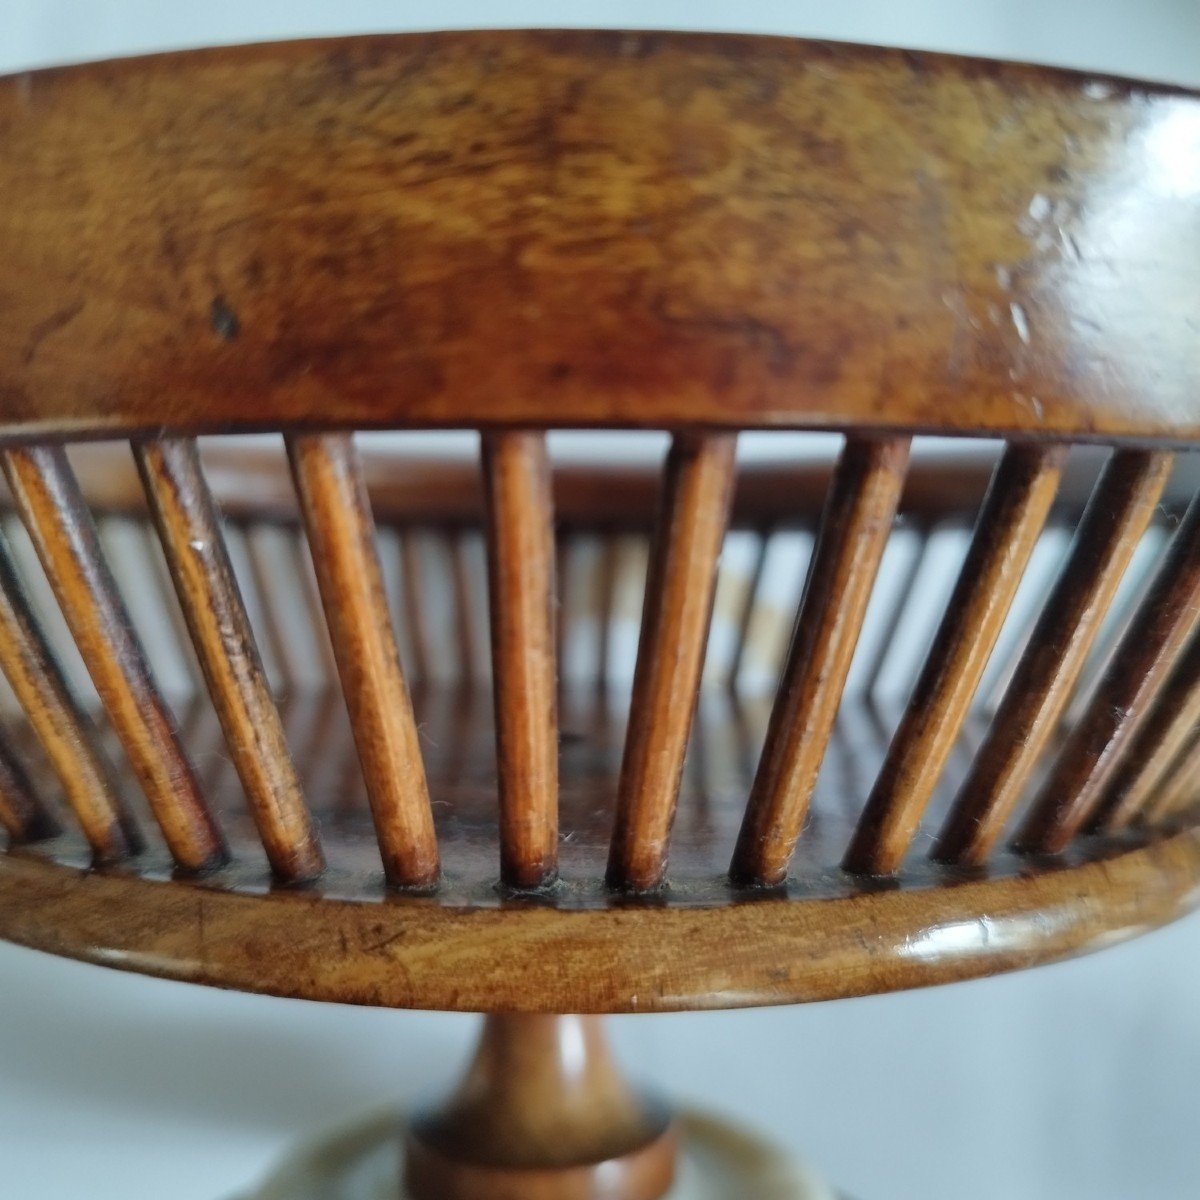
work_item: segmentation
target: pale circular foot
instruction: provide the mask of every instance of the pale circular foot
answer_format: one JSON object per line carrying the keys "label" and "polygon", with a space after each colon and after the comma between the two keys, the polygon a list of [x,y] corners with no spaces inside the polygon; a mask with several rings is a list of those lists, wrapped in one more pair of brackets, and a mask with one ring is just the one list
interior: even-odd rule
{"label": "pale circular foot", "polygon": [[[664,1200],[836,1200],[839,1195],[796,1160],[751,1132],[707,1114],[685,1111],[676,1117],[681,1143],[675,1181]],[[405,1122],[392,1111],[302,1145],[257,1189],[240,1200],[404,1200],[400,1182],[404,1172]]]}

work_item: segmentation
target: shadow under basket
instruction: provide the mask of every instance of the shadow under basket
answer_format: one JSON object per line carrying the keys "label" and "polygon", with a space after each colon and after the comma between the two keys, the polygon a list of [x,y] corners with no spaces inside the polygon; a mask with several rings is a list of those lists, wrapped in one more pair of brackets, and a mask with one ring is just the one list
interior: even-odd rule
{"label": "shadow under basket", "polygon": [[[1114,943],[1181,915],[1200,897],[1200,394],[1191,301],[1200,291],[1200,203],[1164,178],[1173,132],[1200,124],[1198,97],[1176,89],[1020,65],[766,38],[648,33],[502,32],[345,39],[191,52],[0,79],[0,469],[0,825],[0,936],[93,963],[282,997],[488,1013],[477,1059],[454,1097],[404,1124],[379,1120],[303,1154],[260,1192],[261,1198],[400,1196],[423,1200],[651,1200],[670,1195],[830,1196],[771,1150],[631,1090],[608,1059],[595,1015],[802,1002],[897,990],[1022,968]],[[456,430],[466,454],[431,453],[418,430]]]}

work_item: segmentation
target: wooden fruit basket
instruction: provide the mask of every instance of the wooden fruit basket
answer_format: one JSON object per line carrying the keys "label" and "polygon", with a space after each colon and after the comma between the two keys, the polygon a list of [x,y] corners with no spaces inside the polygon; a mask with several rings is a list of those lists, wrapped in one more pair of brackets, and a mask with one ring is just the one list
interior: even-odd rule
{"label": "wooden fruit basket", "polygon": [[[415,1196],[657,1197],[669,1183],[675,1138],[668,1114],[630,1094],[605,1060],[594,1024],[551,1016],[799,1002],[913,987],[1024,967],[1114,942],[1179,915],[1200,897],[1200,505],[1195,450],[1200,443],[1200,190],[1193,175],[1200,97],[1179,90],[1033,67],[776,39],[708,35],[508,32],[364,38],[194,52],[27,74],[0,80],[0,460],[9,490],[0,551],[0,665],[12,691],[0,743],[0,934],[29,946],[162,976],[307,999],[496,1013],[464,1091],[409,1134],[408,1185]],[[967,541],[953,589],[892,706],[878,683],[930,601],[917,582],[947,532]],[[552,459],[548,430],[667,430],[666,465]],[[478,429],[482,463],[416,457],[404,430]],[[644,601],[630,686],[617,669],[630,588]],[[789,536],[808,561],[789,586],[767,585],[772,557]],[[787,457],[785,429],[824,433],[812,455]],[[159,685],[169,656],[194,669],[194,688]],[[116,529],[142,545],[141,573],[113,551]],[[774,662],[761,631],[782,625],[791,642]],[[739,432],[766,454],[738,459]],[[446,587],[427,586],[440,555]]]}

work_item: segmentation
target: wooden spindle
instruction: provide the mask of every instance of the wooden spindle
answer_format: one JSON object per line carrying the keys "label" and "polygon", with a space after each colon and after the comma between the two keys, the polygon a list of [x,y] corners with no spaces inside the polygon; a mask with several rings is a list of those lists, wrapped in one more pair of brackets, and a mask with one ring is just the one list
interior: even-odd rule
{"label": "wooden spindle", "polygon": [[984,864],[1012,812],[1065,707],[1134,552],[1153,515],[1173,462],[1171,454],[1142,451],[1117,451],[1110,460],[1081,519],[1077,534],[1055,585],[1049,593],[1029,641],[935,846],[934,857],[946,862],[975,866]]}
{"label": "wooden spindle", "polygon": [[[268,655],[277,667],[280,680],[278,689],[282,695],[294,691],[306,672],[299,650],[289,632],[283,606],[294,599],[294,581],[286,577],[281,579],[276,564],[272,563],[263,537],[271,532],[268,528],[251,526],[244,529],[244,546],[253,592],[257,595],[262,634],[268,649]],[[246,607],[239,592],[238,605],[244,612]],[[230,565],[230,579],[234,578]],[[223,553],[228,556],[223,544]]]}
{"label": "wooden spindle", "polygon": [[288,546],[308,630],[320,658],[322,687],[334,687],[337,679],[337,666],[328,628],[324,615],[320,593],[305,535],[301,530],[289,531]]}
{"label": "wooden spindle", "polygon": [[423,595],[422,578],[424,567],[417,534],[411,530],[403,529],[398,533],[401,562],[401,577],[402,605],[412,658],[410,668],[415,684],[426,683],[433,676],[429,655],[430,638]]}
{"label": "wooden spindle", "polygon": [[134,454],[180,604],[235,767],[273,873],[284,883],[311,879],[323,870],[324,860],[285,739],[282,722],[268,684],[223,537],[219,516],[204,478],[195,441],[168,439],[134,445]]}
{"label": "wooden spindle", "polygon": [[1029,853],[1056,853],[1064,849],[1093,813],[1118,764],[1185,644],[1200,622],[1200,494],[1189,507],[1138,610],[1125,633],[1078,724],[1073,729],[1021,827],[1014,844],[1019,851]]}
{"label": "wooden spindle", "polygon": [[597,659],[596,682],[598,691],[603,695],[607,693],[612,678],[613,638],[613,625],[616,607],[617,581],[621,555],[617,531],[608,530],[602,533],[596,572],[596,598],[595,603],[597,646]]}
{"label": "wooden spindle", "polygon": [[484,434],[482,442],[486,495],[491,627],[499,782],[501,879],[508,887],[535,888],[551,882],[557,874],[558,792],[557,700],[554,647],[554,545],[551,477],[544,434],[508,431]]}
{"label": "wooden spindle", "polygon": [[662,501],[647,583],[626,741],[619,780],[616,816],[607,874],[610,887],[643,892],[659,886],[664,878],[669,840],[688,739],[693,720],[716,584],[717,565],[725,532],[735,472],[736,435],[676,435],[666,461]]}
{"label": "wooden spindle", "polygon": [[363,772],[387,881],[398,886],[429,886],[438,878],[439,860],[428,790],[410,697],[403,676],[387,606],[370,507],[359,459],[350,435],[288,437],[287,448],[356,745]]}
{"label": "wooden spindle", "polygon": [[457,674],[460,685],[469,689],[478,677],[480,649],[477,644],[472,598],[472,585],[467,541],[464,532],[460,529],[449,533],[448,548],[451,566],[454,613],[453,627],[457,657]]}
{"label": "wooden spindle", "polygon": [[974,536],[936,636],[864,810],[844,861],[845,869],[858,874],[890,875],[899,867],[950,754],[1054,498],[1067,452],[1064,446],[1009,445],[996,470],[981,509]]}
{"label": "wooden spindle", "polygon": [[1196,730],[1187,746],[1166,773],[1151,802],[1141,815],[1141,824],[1151,825],[1173,817],[1200,797],[1200,730]]}
{"label": "wooden spindle", "polygon": [[1150,713],[1137,731],[1089,825],[1092,831],[1112,831],[1126,827],[1149,805],[1177,759],[1200,726],[1200,636],[1194,635],[1156,699]]}
{"label": "wooden spindle", "polygon": [[892,595],[872,654],[862,676],[861,696],[869,702],[875,695],[878,683],[895,642],[897,632],[906,613],[915,587],[924,565],[931,538],[931,530],[927,527],[917,530],[918,541],[904,574]]}
{"label": "wooden spindle", "polygon": [[889,537],[903,485],[910,447],[909,438],[878,440],[855,439],[848,442],[835,473],[808,575],[783,680],[771,714],[765,743],[731,865],[730,878],[740,884],[775,885],[783,881],[803,824],[831,733],[876,576]]}
{"label": "wooden spindle", "polygon": [[734,648],[731,654],[727,685],[736,695],[749,647],[749,632],[759,598],[768,552],[770,529],[762,529],[756,532],[758,540],[755,550],[754,562],[748,579],[737,619]]}
{"label": "wooden spindle", "polygon": [[[142,530],[147,554],[151,560],[155,586],[168,615],[173,635],[173,644],[186,669],[192,697],[203,695],[206,687],[203,671],[198,660],[186,621],[178,602],[173,582],[163,549],[152,525],[146,524]],[[185,744],[189,744],[185,736]]]}
{"label": "wooden spindle", "polygon": [[60,832],[57,822],[40,802],[23,766],[13,754],[4,739],[0,736],[0,825],[6,832],[12,844],[41,841],[55,836]]}
{"label": "wooden spindle", "polygon": [[227,851],[181,744],[175,720],[158,689],[101,550],[96,529],[62,447],[6,448],[0,455],[9,485],[73,636],[177,865],[188,871],[212,869],[227,861]]}
{"label": "wooden spindle", "polygon": [[120,802],[118,790],[91,723],[70,688],[19,579],[5,538],[0,534],[0,667],[38,736],[83,833],[98,862],[116,861],[142,849],[142,841],[133,819]]}

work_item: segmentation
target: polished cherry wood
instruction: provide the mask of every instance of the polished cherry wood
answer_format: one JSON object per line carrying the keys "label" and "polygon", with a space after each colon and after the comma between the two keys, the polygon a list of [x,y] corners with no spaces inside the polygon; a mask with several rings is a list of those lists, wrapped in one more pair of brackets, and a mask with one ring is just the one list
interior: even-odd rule
{"label": "polished cherry wood", "polygon": [[959,792],[955,807],[939,836],[934,854],[944,861],[981,867],[986,861],[1029,782],[1030,776],[1061,716],[1135,550],[1153,515],[1172,465],[1171,455],[1121,450],[1112,457],[1080,522],[1072,549],[1048,597],[985,740]]}
{"label": "polished cherry wood", "polygon": [[304,800],[225,545],[217,513],[207,489],[193,442],[165,440],[136,446],[137,459],[183,612],[235,765],[268,859],[277,878],[287,882],[305,881],[319,874],[324,865],[317,835]]}
{"label": "polished cherry wood", "polygon": [[872,427],[1186,440],[1200,435],[1191,300],[1200,290],[1200,232],[1191,189],[1174,184],[1200,102],[1183,90],[1024,65],[775,38],[673,33],[500,31],[361,38],[200,51],[16,75],[0,82],[0,256],[6,279],[0,328],[0,390],[8,435],[246,428],[518,424]]}
{"label": "polished cherry wood", "polygon": [[381,576],[373,520],[351,437],[346,436],[290,437],[288,449],[343,690],[368,791],[386,877],[399,886],[427,886],[438,878],[439,859],[417,730],[396,647]]}
{"label": "polished cherry wood", "polygon": [[[1200,292],[1200,207],[1179,173],[1200,120],[1200,94],[1015,64],[769,38],[692,34],[505,31],[359,38],[208,50],[0,78],[0,459],[9,487],[3,520],[18,553],[0,546],[0,796],[0,934],[30,946],[170,978],[326,1001],[493,1012],[475,1062],[451,1100],[417,1119],[407,1140],[407,1190],[418,1200],[655,1200],[670,1187],[675,1135],[666,1115],[623,1083],[585,1014],[796,1002],[885,991],[1016,969],[1113,943],[1182,914],[1200,901],[1200,454],[1195,298]],[[667,462],[550,463],[556,430],[638,428],[669,435]],[[480,439],[481,461],[422,458],[371,432],[464,429]],[[933,603],[929,577],[978,516],[952,595]],[[785,428],[840,435],[840,462],[815,442],[765,436]],[[784,450],[738,468],[742,432]],[[101,703],[71,691],[81,657]],[[641,630],[631,684],[624,672],[639,598]],[[43,610],[40,563],[67,622]],[[1055,584],[1046,563],[1076,533]]]}
{"label": "polished cherry wood", "polygon": [[1129,843],[1125,849],[1057,863],[1054,869],[996,877],[971,873],[914,880],[909,886],[859,889],[849,885],[734,903],[713,893],[710,903],[637,905],[609,902],[584,910],[539,902],[488,903],[489,884],[441,901],[396,893],[349,900],[331,891],[286,889],[246,891],[60,865],[38,853],[40,844],[0,855],[0,935],[18,943],[104,965],[165,977],[265,993],[356,1004],[466,1011],[606,1013],[721,1008],[825,1000],[943,983],[1024,968],[1112,945],[1193,910],[1200,867],[1200,832],[1192,828]]}
{"label": "polished cherry wood", "polygon": [[102,553],[95,525],[82,499],[62,448],[11,448],[0,453],[6,478],[64,615],[176,862],[185,870],[202,871],[219,866],[226,858],[225,843],[205,801],[181,740],[175,719],[154,681],[151,670]]}
{"label": "polished cherry wood", "polygon": [[802,827],[833,726],[879,565],[890,535],[910,451],[908,439],[853,441],[848,444],[837,469],[804,590],[791,649],[730,870],[735,882],[774,886],[784,878]]}
{"label": "polished cherry wood", "polygon": [[[775,39],[574,32],[416,35],[224,50],[46,72],[0,81],[0,456],[69,627],[18,596],[44,592],[21,539],[0,652],[21,711],[4,709],[0,932],[52,950],[211,983],[355,1002],[532,1011],[664,1008],[811,999],[967,977],[1085,950],[1179,914],[1198,894],[1189,634],[1197,604],[1197,507],[1184,520],[1128,633],[1118,627],[1157,550],[1145,522],[1173,523],[1198,493],[1197,361],[1189,308],[1200,284],[1196,198],[1176,176],[1198,97],[1176,90],[1035,68]],[[557,429],[664,430],[668,463],[549,464]],[[480,434],[484,462],[423,459],[363,434],[436,426]],[[954,595],[935,612],[926,576],[980,512]],[[104,710],[68,698],[51,655],[77,649],[98,683]],[[153,579],[99,550],[100,530],[153,539]],[[784,428],[836,432],[848,447],[840,469],[825,453],[763,436]],[[150,672],[186,697],[195,666],[205,667],[181,734]],[[907,643],[941,621],[905,711]],[[741,431],[785,449],[767,463],[734,464]],[[555,566],[592,571],[554,618]],[[1068,530],[1079,537],[1057,589],[1042,561]],[[493,671],[486,664],[479,548],[489,559]],[[174,632],[162,612],[164,551],[183,604]],[[874,582],[903,537],[915,542],[898,579]],[[640,598],[643,621],[632,690],[623,669]],[[801,568],[823,504],[828,511],[801,604]],[[999,834],[1010,821],[1040,833],[1013,855]],[[93,767],[92,809],[79,805],[77,759]],[[147,843],[112,846],[112,811]],[[960,436],[946,449],[907,443],[927,433]],[[944,831],[932,862],[919,825]]]}
{"label": "polished cherry wood", "polygon": [[[70,688],[38,622],[18,576],[5,539],[0,534],[0,667],[29,719],[61,783],[74,817],[99,863],[118,860],[141,849],[141,834],[122,800],[111,768],[98,744],[94,727]],[[52,829],[54,822],[31,795],[18,760],[8,760],[4,786],[9,814],[4,823],[11,836],[19,840]]]}
{"label": "polished cherry wood", "polygon": [[1145,721],[1157,693],[1187,641],[1200,624],[1200,498],[1198,494],[1176,530],[1156,578],[1091,699],[1087,709],[1071,733],[1018,832],[1015,846],[1027,853],[1059,852],[1096,812],[1104,792],[1139,726]]}
{"label": "polished cherry wood", "polygon": [[896,871],[906,853],[956,739],[1056,493],[1065,454],[1063,448],[1014,445],[1006,451],[982,507],[972,543],[933,644],[873,788],[844,861],[845,868],[859,874],[887,875]]}
{"label": "polished cherry wood", "polygon": [[509,1015],[488,1016],[474,1061],[456,1092],[440,1108],[417,1115],[408,1134],[405,1159],[405,1187],[414,1200],[623,1200],[657,1200],[669,1189],[674,1174],[675,1134],[664,1106],[638,1098],[617,1070],[596,1017]]}
{"label": "polished cherry wood", "polygon": [[662,884],[686,749],[695,710],[716,585],[716,570],[725,532],[733,479],[736,439],[726,434],[700,437],[682,436],[675,438],[664,469],[663,498],[651,560],[630,707],[629,731],[622,763],[607,880],[612,886],[633,891],[650,891]]}
{"label": "polished cherry wood", "polygon": [[1200,727],[1200,636],[1193,635],[1190,645],[1182,655],[1155,699],[1152,711],[1141,725],[1115,773],[1108,791],[1092,821],[1093,827],[1105,830],[1119,829],[1130,823],[1154,800],[1165,778]]}
{"label": "polished cherry wood", "polygon": [[538,888],[553,881],[557,872],[558,832],[558,732],[554,632],[554,538],[549,466],[543,434],[509,433],[484,436],[483,463],[489,499],[488,524],[490,597],[500,818],[500,865],[502,882],[517,888]]}

